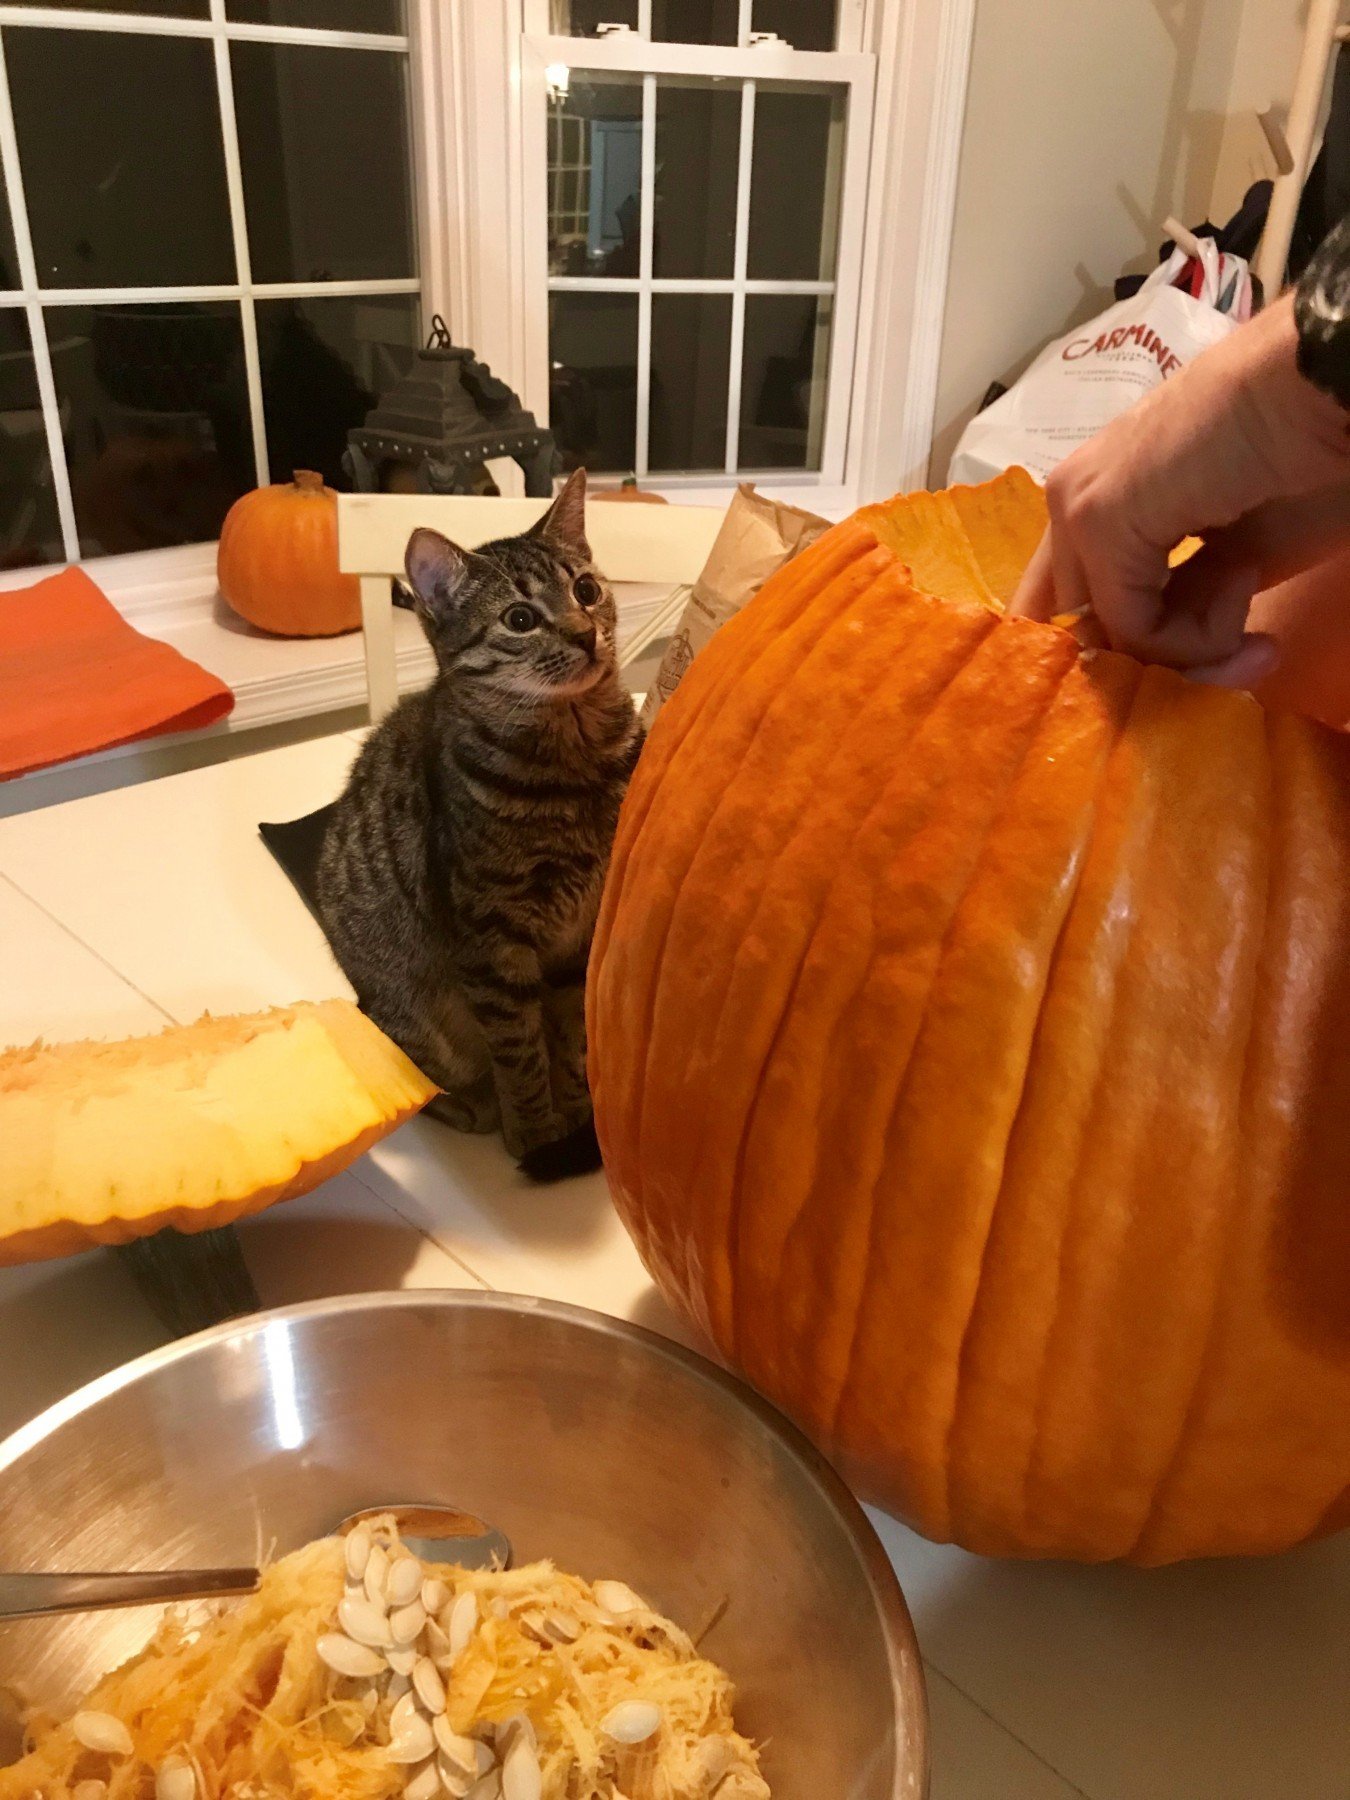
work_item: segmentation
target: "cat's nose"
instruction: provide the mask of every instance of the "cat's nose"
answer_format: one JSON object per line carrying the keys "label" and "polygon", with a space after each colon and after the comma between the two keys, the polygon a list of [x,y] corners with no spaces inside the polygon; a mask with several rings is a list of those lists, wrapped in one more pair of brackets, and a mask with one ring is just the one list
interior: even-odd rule
{"label": "cat's nose", "polygon": [[566,634],[570,641],[589,655],[593,655],[597,639],[596,627],[594,621],[588,618],[583,617],[567,623]]}

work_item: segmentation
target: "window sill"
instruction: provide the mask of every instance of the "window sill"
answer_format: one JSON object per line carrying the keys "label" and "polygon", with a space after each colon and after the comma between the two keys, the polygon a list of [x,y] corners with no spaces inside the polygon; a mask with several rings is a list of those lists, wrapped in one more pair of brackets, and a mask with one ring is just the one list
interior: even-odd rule
{"label": "window sill", "polygon": [[[169,644],[222,680],[235,695],[235,706],[228,718],[204,730],[142,739],[0,784],[0,816],[59,802],[82,793],[105,790],[250,751],[290,728],[302,735],[306,720],[315,728],[331,718],[331,730],[349,726],[368,703],[362,637],[358,630],[330,638],[277,638],[256,631],[231,615],[217,594],[214,544],[147,556],[104,559],[90,567],[91,577],[135,629]],[[399,608],[394,619],[399,690],[402,694],[426,686],[434,673],[434,659],[414,615]],[[668,586],[618,584],[620,649],[641,629],[670,595]],[[27,585],[51,570],[0,575],[0,590]],[[627,676],[640,683],[661,646],[654,644]]]}

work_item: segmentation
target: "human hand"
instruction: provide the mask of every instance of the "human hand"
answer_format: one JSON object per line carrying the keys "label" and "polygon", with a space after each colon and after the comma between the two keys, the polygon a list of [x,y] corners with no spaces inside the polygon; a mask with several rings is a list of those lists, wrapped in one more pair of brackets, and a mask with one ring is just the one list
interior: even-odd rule
{"label": "human hand", "polygon": [[[1245,631],[1254,594],[1324,558],[1350,539],[1350,419],[1336,403],[1298,374],[1292,303],[1286,298],[1206,352],[1059,465],[1046,484],[1051,526],[1028,567],[1010,611],[1043,620],[1068,611],[1090,616],[1108,645],[1222,685],[1249,686],[1269,673],[1278,655],[1272,639]],[[1204,548],[1175,571],[1169,571],[1169,552],[1191,534],[1204,537]]]}

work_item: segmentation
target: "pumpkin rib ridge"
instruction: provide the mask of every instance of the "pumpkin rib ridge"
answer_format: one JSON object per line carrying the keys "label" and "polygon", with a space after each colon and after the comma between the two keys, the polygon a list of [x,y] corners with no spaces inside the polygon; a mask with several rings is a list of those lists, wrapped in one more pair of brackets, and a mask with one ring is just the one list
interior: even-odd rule
{"label": "pumpkin rib ridge", "polygon": [[[759,1065],[759,1080],[754,1083],[750,1104],[743,1110],[734,1158],[725,1233],[727,1244],[740,1247],[740,1215],[743,1198],[742,1183],[747,1149],[759,1114],[764,1072],[770,1067],[781,1045],[783,1030],[793,1010],[803,968],[809,959],[819,925],[834,888],[833,882],[820,891],[780,1004],[779,1016],[767,1040]],[[856,743],[875,730],[875,712],[871,704],[853,715],[848,731],[836,740],[821,779],[827,782]],[[795,838],[787,839],[767,869],[755,910],[745,926],[750,936],[761,916],[776,872],[795,846]],[[733,1253],[730,1264],[728,1294],[733,1329],[732,1346],[737,1356],[742,1352],[738,1337],[742,1310],[738,1303],[737,1284],[742,1271],[742,1256]],[[839,864],[845,867],[854,845],[872,817],[870,812],[859,815],[838,848]],[[933,704],[956,678],[997,621],[991,614],[989,626],[970,648],[965,660],[955,665],[930,698]],[[714,1036],[720,1027],[731,995],[732,982],[728,980],[714,1028]],[[853,605],[861,605],[882,582],[880,578],[856,597]],[[875,710],[884,712],[889,702],[883,693],[875,701]],[[701,1163],[694,1168],[694,1185],[701,1172]]]}
{"label": "pumpkin rib ridge", "polygon": [[[957,1513],[953,1453],[964,1396],[968,1395],[971,1343],[982,1294],[985,1290],[990,1245],[997,1232],[998,1215],[1011,1148],[1028,1101],[1030,1080],[1045,1030],[1042,1008],[1038,1005],[1036,1022],[1028,1041],[1017,1102],[1009,1120],[1001,1148],[997,1195],[990,1216],[979,1268],[956,1358],[952,1410],[943,1444],[942,1465],[945,1480],[947,1516],[950,1521]],[[1072,883],[1046,962],[1040,993],[1042,1005],[1046,994],[1053,989],[1079,888],[1097,824],[1101,780],[1125,733],[1143,671],[1138,668],[1129,705],[1113,723],[1110,742],[1099,762],[1101,770]]]}
{"label": "pumpkin rib ridge", "polygon": [[[633,1035],[642,1048],[642,1069],[634,1081],[635,1105],[626,1136],[640,1153],[644,1129],[649,1068],[656,1013],[666,968],[666,954],[686,883],[725,797],[725,788],[704,793],[696,782],[683,784],[688,792],[699,794],[696,827],[680,820],[678,834],[668,833],[663,848],[668,857],[672,848],[671,836],[675,834],[687,859],[677,875],[667,868],[667,883],[671,896],[662,921],[659,945],[647,960],[642,1017]],[[756,671],[767,656],[781,662],[788,660],[797,637],[766,630],[747,672]],[[761,706],[741,750],[741,757],[749,753],[782,687],[780,682],[765,682]],[[840,604],[834,581],[812,597],[796,622],[800,627],[817,608],[827,615]],[[683,771],[677,755],[655,779],[661,787],[669,782],[680,788]],[[733,717],[728,709],[708,727],[713,731],[725,718],[728,735],[745,726],[744,709]],[[804,659],[812,653],[821,633],[815,631],[804,654],[798,650],[789,680],[794,679]],[[843,567],[836,581],[847,577],[859,566],[858,558]],[[707,743],[690,753],[695,764],[709,753]],[[747,619],[751,608],[740,616]]]}
{"label": "pumpkin rib ridge", "polygon": [[[1218,1329],[1224,1306],[1228,1269],[1233,1261],[1244,1221],[1245,1208],[1230,1204],[1225,1222],[1224,1243],[1210,1299],[1205,1331],[1199,1345],[1191,1393],[1179,1423],[1171,1453],[1155,1480],[1152,1497],[1141,1527],[1124,1560],[1150,1563],[1145,1545],[1160,1527],[1169,1490],[1177,1478],[1206,1390],[1217,1345]],[[1243,1046],[1243,1062],[1236,1107],[1240,1132],[1250,1104],[1249,1084],[1252,1079],[1253,1035],[1259,1001],[1259,972],[1267,954],[1272,890],[1274,878],[1273,809],[1269,802],[1264,810],[1265,834],[1261,922],[1254,941],[1251,984]],[[1268,796],[1273,801],[1276,787],[1270,741],[1270,720],[1266,713],[1263,728]],[[1239,1168],[1241,1159],[1236,1159],[1232,1171],[1235,1187],[1240,1189]]]}
{"label": "pumpkin rib ridge", "polygon": [[[884,807],[886,789],[881,790],[869,808],[858,817],[839,858],[840,873],[823,888],[816,903],[811,928],[786,991],[780,1017],[762,1067],[768,1069],[781,1046],[783,1029],[794,1013],[804,971],[826,912],[835,896],[854,847]],[[929,705],[937,705],[992,633],[998,621],[991,612],[975,640],[966,647],[966,654],[949,670],[929,698]],[[746,1150],[760,1116],[763,1087],[758,1088],[744,1122],[738,1159],[734,1226],[739,1241],[742,1194],[740,1180]],[[802,1188],[802,1198],[791,1219],[785,1221],[781,1235],[784,1259],[795,1238],[797,1223],[810,1206],[820,1159],[814,1154],[811,1167]],[[818,1091],[811,1144],[818,1148],[823,1141],[820,1108],[825,1096]],[[782,1335],[787,1319],[781,1307],[776,1313],[779,1333],[775,1348],[775,1358],[781,1363],[785,1346]],[[847,1000],[840,1000],[836,1024],[831,1033],[831,1049],[837,1040],[838,1030],[849,1010]],[[742,1262],[738,1256],[733,1263],[733,1282]],[[823,1061],[830,1062],[832,1052],[828,1048]],[[739,1322],[741,1309],[737,1307],[734,1314]]]}
{"label": "pumpkin rib ridge", "polygon": [[[1099,1055],[1072,1169],[1065,1181],[1067,1204],[1059,1236],[1054,1296],[1041,1341],[1041,1352],[1034,1388],[1036,1405],[1019,1486],[1022,1497],[1021,1539],[1031,1541],[1029,1517],[1033,1477],[1048,1424],[1045,1374],[1053,1359],[1053,1345],[1062,1321],[1062,1304],[1065,1288],[1065,1272],[1076,1222],[1082,1218],[1082,1171],[1093,1122],[1098,1114],[1119,988],[1114,976],[1110,983],[1110,1004],[1099,1039]],[[1129,738],[1129,728],[1146,689],[1141,674],[1112,760]],[[1129,939],[1123,940],[1115,968],[1116,974],[1128,953]],[[1110,764],[1109,760],[1102,781],[1102,789],[1109,789]],[[1072,905],[1066,914],[1065,931],[1069,929],[1075,910]],[[1094,839],[1098,821],[1094,819]]]}
{"label": "pumpkin rib ridge", "polygon": [[[985,852],[993,825],[998,819],[1044,723],[1044,718],[1076,659],[1058,672],[1014,761],[1010,764],[1000,793],[988,815],[984,831],[949,912],[916,1021],[908,1055],[899,1075],[882,1138],[882,1162],[865,1201],[867,1250],[862,1266],[866,1268],[875,1252],[880,1186],[893,1161],[886,1153],[895,1129],[897,1114],[907,1099],[915,1055],[929,1017],[934,992],[951,943],[953,930]],[[829,1410],[829,1433],[836,1442],[841,1437],[841,1423],[853,1394],[852,1373],[867,1308],[865,1287],[853,1305],[849,1349],[843,1363],[844,1375]]]}
{"label": "pumpkin rib ridge", "polygon": [[[783,633],[771,638],[785,660],[795,645],[800,657],[788,674],[767,686],[764,707],[745,746],[736,772],[718,791],[681,876],[668,916],[660,950],[649,986],[650,1002],[644,1035],[643,1070],[638,1085],[638,1104],[633,1135],[642,1161],[650,1062],[658,1047],[659,1030],[658,1019],[666,970],[666,952],[680,925],[681,910],[687,887],[717,828],[719,818],[731,804],[737,775],[752,758],[763,733],[792,710],[798,682],[813,679],[815,661],[828,657],[829,630],[817,629],[806,636],[805,620],[799,619],[791,634]],[[832,588],[856,575],[866,581],[859,591],[844,598],[835,592],[835,623],[892,575],[889,568],[877,573],[866,570],[866,562],[856,562],[838,576]],[[725,982],[707,1041],[714,1045],[730,985]],[[692,1180],[687,1199],[691,1200],[697,1184]],[[769,884],[766,869],[762,892]],[[687,1265],[681,1283],[687,1286]]]}

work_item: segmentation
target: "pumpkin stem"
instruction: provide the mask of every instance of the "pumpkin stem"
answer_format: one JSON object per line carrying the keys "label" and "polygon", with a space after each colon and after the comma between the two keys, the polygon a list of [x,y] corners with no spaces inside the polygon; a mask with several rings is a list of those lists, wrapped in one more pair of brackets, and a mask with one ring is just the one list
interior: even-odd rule
{"label": "pumpkin stem", "polygon": [[324,483],[322,475],[316,472],[308,470],[295,470],[293,474],[293,484],[300,492],[317,493],[323,491]]}

